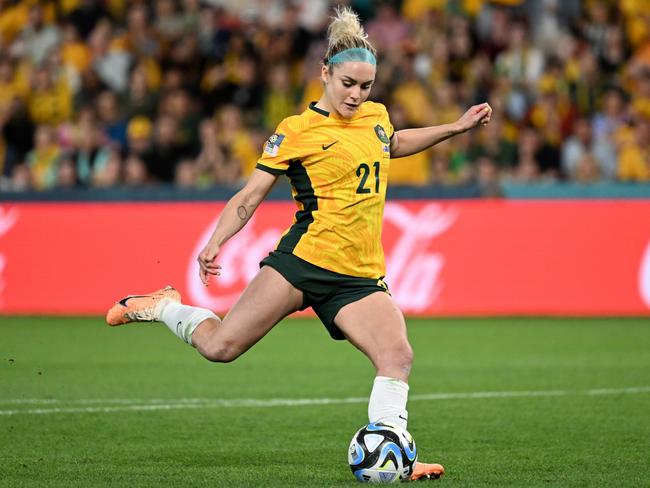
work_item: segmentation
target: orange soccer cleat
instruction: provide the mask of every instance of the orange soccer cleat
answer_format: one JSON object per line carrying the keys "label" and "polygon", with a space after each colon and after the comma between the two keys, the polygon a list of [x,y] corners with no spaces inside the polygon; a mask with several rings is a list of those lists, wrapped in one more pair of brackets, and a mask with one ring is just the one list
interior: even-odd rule
{"label": "orange soccer cleat", "polygon": [[166,286],[165,288],[146,295],[131,295],[122,299],[110,308],[106,316],[106,321],[109,326],[117,326],[136,321],[153,321],[158,320],[161,309],[169,300],[177,302],[180,302],[181,297],[179,292],[171,286]]}
{"label": "orange soccer cleat", "polygon": [[410,478],[411,481],[421,480],[426,480],[437,479],[443,476],[445,472],[444,467],[440,464],[435,463],[431,464],[427,463],[416,462],[413,473]]}

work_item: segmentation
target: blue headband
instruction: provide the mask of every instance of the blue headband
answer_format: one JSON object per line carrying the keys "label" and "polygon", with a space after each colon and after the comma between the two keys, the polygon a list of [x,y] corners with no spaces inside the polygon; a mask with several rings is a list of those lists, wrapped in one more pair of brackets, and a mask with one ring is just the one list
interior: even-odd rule
{"label": "blue headband", "polygon": [[376,59],[370,50],[363,48],[350,48],[340,52],[329,58],[328,65],[336,64],[353,61],[364,62],[374,65],[376,65]]}

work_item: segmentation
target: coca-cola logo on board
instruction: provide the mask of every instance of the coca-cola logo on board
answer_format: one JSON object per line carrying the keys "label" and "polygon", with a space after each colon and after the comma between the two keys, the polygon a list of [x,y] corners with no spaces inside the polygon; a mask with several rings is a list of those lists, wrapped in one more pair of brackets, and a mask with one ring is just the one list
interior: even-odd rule
{"label": "coca-cola logo on board", "polygon": [[[457,212],[436,203],[431,203],[412,211],[404,204],[390,202],[385,205],[384,222],[384,233],[391,232],[391,244],[386,247],[386,278],[393,296],[405,312],[418,312],[431,307],[439,296],[443,286],[441,275],[445,262],[444,256],[432,250],[431,241],[451,228],[457,217]],[[253,216],[246,226],[222,248],[217,260],[222,267],[222,275],[212,279],[209,287],[203,286],[198,278],[198,265],[196,258],[210,237],[216,225],[217,219],[211,221],[200,236],[189,258],[186,276],[186,283],[191,301],[197,305],[221,312],[230,309],[245,287],[259,271],[259,263],[277,243],[285,229],[272,226]]]}

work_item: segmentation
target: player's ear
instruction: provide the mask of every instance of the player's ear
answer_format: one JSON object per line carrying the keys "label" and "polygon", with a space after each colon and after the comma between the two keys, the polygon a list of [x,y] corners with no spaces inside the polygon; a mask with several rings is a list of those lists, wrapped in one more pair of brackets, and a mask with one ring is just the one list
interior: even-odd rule
{"label": "player's ear", "polygon": [[321,69],[321,80],[324,84],[328,83],[330,76],[330,70],[328,66],[324,64],[323,65]]}

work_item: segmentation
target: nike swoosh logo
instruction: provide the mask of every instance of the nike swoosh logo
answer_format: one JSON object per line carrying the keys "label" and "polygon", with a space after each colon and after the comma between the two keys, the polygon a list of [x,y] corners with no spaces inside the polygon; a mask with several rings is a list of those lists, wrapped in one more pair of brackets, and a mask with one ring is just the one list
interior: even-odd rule
{"label": "nike swoosh logo", "polygon": [[337,140],[332,143],[328,145],[323,144],[322,147],[323,150],[327,150],[328,149],[338,142],[338,140]]}
{"label": "nike swoosh logo", "polygon": [[125,307],[127,307],[127,301],[133,298],[145,298],[148,296],[144,295],[131,295],[122,299],[118,302],[119,304]]}

